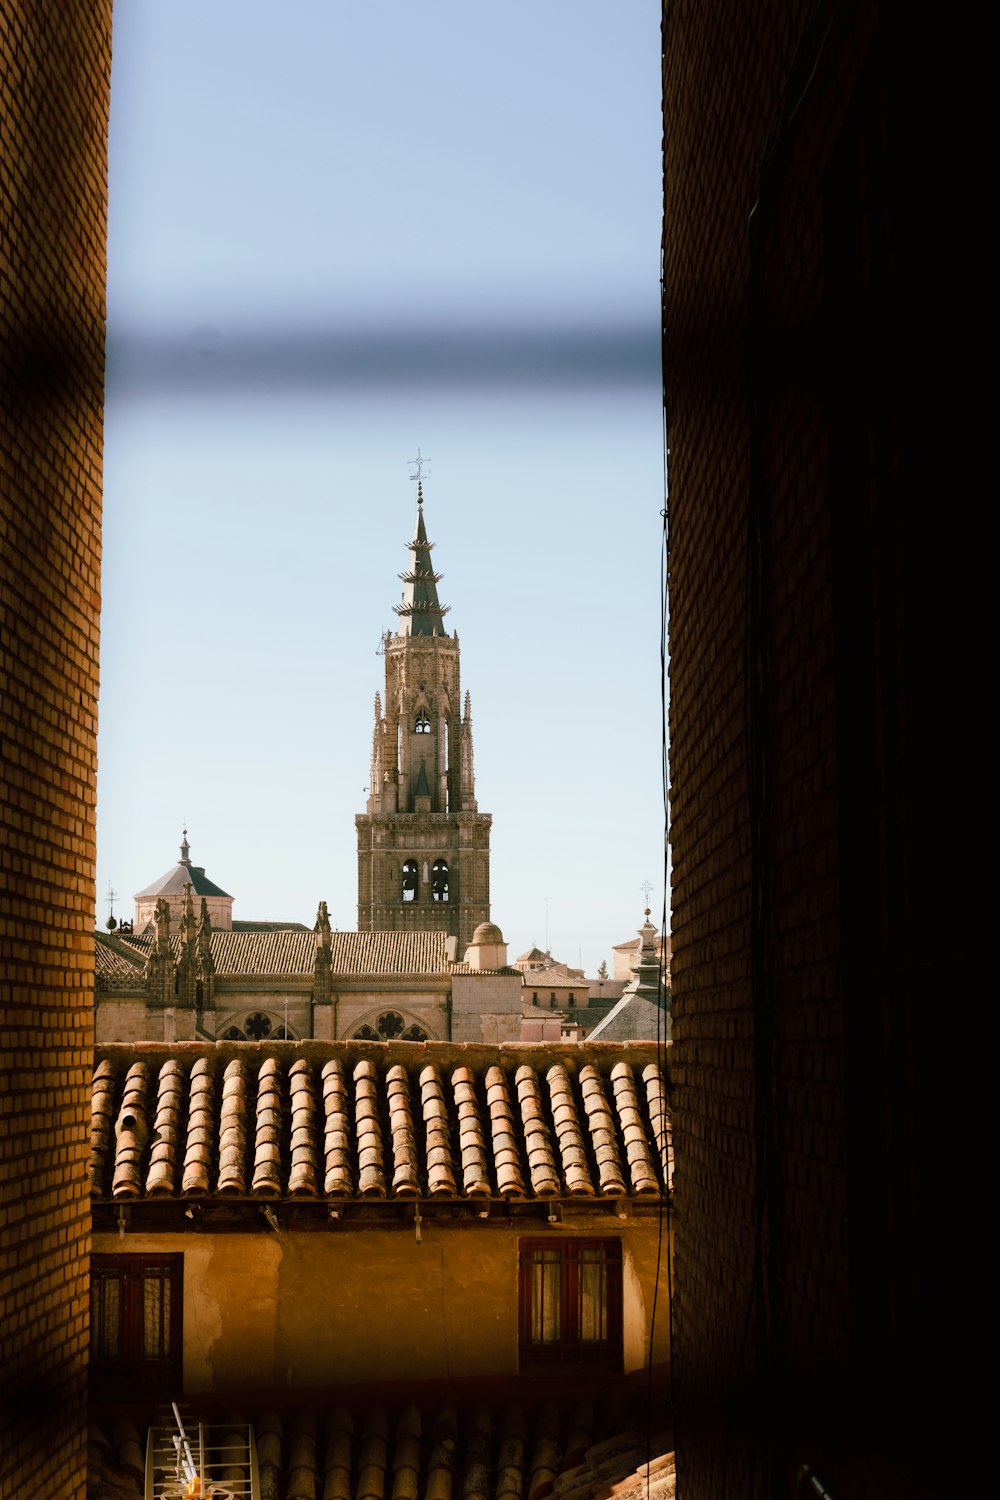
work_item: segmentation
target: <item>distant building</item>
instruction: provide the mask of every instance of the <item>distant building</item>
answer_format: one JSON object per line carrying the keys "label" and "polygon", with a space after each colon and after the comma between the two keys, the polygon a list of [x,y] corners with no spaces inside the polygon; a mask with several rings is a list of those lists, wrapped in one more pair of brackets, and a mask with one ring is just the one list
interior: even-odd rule
{"label": "distant building", "polygon": [[650,921],[650,910],[645,910],[645,921],[634,944],[620,945],[615,952],[634,947],[635,954],[630,977],[617,1004],[606,1014],[589,1035],[595,1040],[614,1041],[652,1040],[667,1043],[671,1036],[671,1021],[669,971],[664,961],[664,953],[669,950],[669,936],[664,940]]}
{"label": "distant building", "polygon": [[132,926],[111,921],[96,942],[96,1036],[100,1042],[293,1039],[444,1040],[502,1043],[519,1039],[521,1019],[522,974],[508,964],[503,932],[490,921],[489,850],[491,815],[478,812],[475,791],[470,698],[461,694],[458,637],[446,634],[426,530],[420,484],[410,567],[405,573],[399,632],[385,636],[385,701],[377,694],[368,810],[356,818],[358,845],[358,932],[334,932],[322,901],[312,931],[300,923],[233,921],[233,897],[192,863],[185,829],[177,864],[137,895]]}
{"label": "distant building", "polygon": [[524,984],[524,1017],[521,1032],[522,1041],[551,1041],[561,1038],[568,1041],[582,1041],[590,1034],[621,996],[625,984],[610,980],[588,979],[583,971],[553,959],[551,953],[534,946],[514,961],[514,967],[522,972]]}
{"label": "distant building", "polygon": [[358,872],[358,931],[442,931],[456,939],[460,954],[471,943],[474,930],[490,918],[490,815],[479,812],[476,800],[470,695],[461,696],[459,636],[448,636],[436,588],[441,576],[433,571],[424,519],[422,485],[418,487],[418,505],[410,568],[400,576],[405,584],[402,603],[395,606],[401,628],[384,636],[385,698],[376,693],[368,810],[356,816]]}
{"label": "distant building", "polygon": [[140,932],[97,932],[95,943],[96,985],[96,1035],[98,1042],[127,1041],[319,1039],[514,1041],[520,1033],[522,981],[518,971],[508,966],[502,932],[495,924],[482,923],[459,961],[454,940],[442,932],[333,932],[324,903],[320,903],[315,926],[239,923],[215,932],[203,896],[198,919],[189,888],[176,932],[167,898],[162,896],[156,923]]}
{"label": "distant building", "polygon": [[[641,935],[612,948],[614,979],[628,982],[631,977],[633,969],[639,955],[642,940]],[[671,938],[669,933],[664,934],[656,933],[654,947],[658,959],[662,958],[668,988],[670,981],[672,953]]]}
{"label": "distant building", "polygon": [[213,928],[220,930],[232,928],[233,897],[207,878],[204,867],[193,866],[190,859],[190,850],[186,828],[183,833],[179,861],[163,876],[135,895],[134,931],[138,933],[153,923],[158,901],[162,899],[167,901],[172,922],[180,923],[183,914],[186,888],[190,884],[193,898],[206,901],[207,912]]}

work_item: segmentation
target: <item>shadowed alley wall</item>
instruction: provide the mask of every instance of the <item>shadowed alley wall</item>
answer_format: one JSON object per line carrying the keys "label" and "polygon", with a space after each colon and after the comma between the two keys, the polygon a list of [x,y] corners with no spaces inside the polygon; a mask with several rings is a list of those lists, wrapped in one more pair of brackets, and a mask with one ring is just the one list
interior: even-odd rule
{"label": "shadowed alley wall", "polygon": [[110,1],[39,7],[7,0],[0,10],[0,196],[2,200],[2,436],[0,440],[2,765],[3,796],[0,811],[0,972],[3,988],[3,1050],[0,1065],[0,1283],[4,1303],[0,1347],[0,1488],[4,1495],[83,1497],[85,1476],[89,1221],[87,1168],[92,1034],[94,867],[107,159],[111,10]]}
{"label": "shadowed alley wall", "polygon": [[676,1161],[675,1348],[678,1492],[685,1500],[734,1495],[797,1497],[813,1472],[836,1498],[933,1493],[934,1454],[923,1441],[938,1396],[928,1374],[944,1345],[932,1310],[939,1293],[925,1187],[934,1180],[934,1137],[920,1116],[930,1098],[932,1014],[928,953],[936,850],[926,802],[940,731],[922,675],[930,676],[929,539],[912,517],[921,361],[911,295],[929,268],[915,185],[923,145],[910,16],[893,4],[692,5],[664,6],[665,166],[664,357],[670,469],[673,1091]]}

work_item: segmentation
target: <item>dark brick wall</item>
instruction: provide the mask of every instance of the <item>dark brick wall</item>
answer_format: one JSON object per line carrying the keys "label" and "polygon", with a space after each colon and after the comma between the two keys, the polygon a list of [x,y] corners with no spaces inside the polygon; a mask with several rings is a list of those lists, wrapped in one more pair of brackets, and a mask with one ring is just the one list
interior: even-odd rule
{"label": "dark brick wall", "polygon": [[930,993],[920,964],[935,873],[924,813],[935,729],[920,675],[930,641],[922,595],[931,544],[906,517],[919,438],[918,341],[906,297],[921,280],[916,174],[922,130],[905,11],[892,5],[783,3],[747,8],[679,1],[664,8],[665,177],[664,356],[670,461],[671,755],[673,875],[673,1062],[676,1164],[675,1356],[679,1495],[791,1496],[806,1464],[838,1499],[903,1493],[915,1474],[932,1494],[934,1460],[921,1437],[931,1418],[933,1255],[917,1185],[930,1169],[933,1149],[918,1112],[929,1085]]}
{"label": "dark brick wall", "polygon": [[0,435],[2,798],[0,809],[0,970],[3,1016],[0,1092],[0,1424],[0,1493],[21,1496],[83,1496],[85,1477],[89,1221],[86,1173],[92,1028],[95,785],[103,394],[107,123],[110,59],[111,0],[45,5],[3,0],[0,18],[2,420]]}

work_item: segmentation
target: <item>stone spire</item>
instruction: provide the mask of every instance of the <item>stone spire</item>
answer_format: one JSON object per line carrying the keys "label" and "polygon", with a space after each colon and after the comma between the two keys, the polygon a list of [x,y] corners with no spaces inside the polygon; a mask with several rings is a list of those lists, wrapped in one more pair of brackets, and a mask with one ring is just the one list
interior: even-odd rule
{"label": "stone spire", "polygon": [[[385,675],[384,689],[375,697],[369,794],[366,812],[356,815],[358,871],[358,927],[360,931],[443,931],[456,940],[458,953],[465,952],[478,925],[489,920],[489,848],[491,816],[477,810],[473,761],[471,702],[462,692],[459,637],[446,631],[424,522],[422,485],[418,473],[418,507],[409,571],[400,575],[405,587],[396,630],[383,633],[381,649]],[[323,978],[318,970],[317,995]]]}
{"label": "stone spire", "polygon": [[436,587],[442,576],[434,572],[430,559],[433,544],[428,542],[423,513],[422,481],[418,485],[418,506],[415,533],[412,541],[408,545],[412,555],[410,569],[398,575],[405,585],[401,604],[394,607],[401,622],[400,634],[418,636],[443,636],[447,634],[444,628],[443,617],[450,608],[440,606]]}

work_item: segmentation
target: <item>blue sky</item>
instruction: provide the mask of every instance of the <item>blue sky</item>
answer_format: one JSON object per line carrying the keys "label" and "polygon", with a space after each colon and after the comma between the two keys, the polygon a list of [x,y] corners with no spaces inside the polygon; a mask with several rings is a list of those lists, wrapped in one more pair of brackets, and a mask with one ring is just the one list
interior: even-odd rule
{"label": "blue sky", "polygon": [[186,824],[195,861],[236,898],[235,915],[311,921],[322,897],[338,927],[356,926],[355,812],[364,809],[380,633],[392,624],[416,503],[407,463],[419,447],[430,459],[425,513],[473,707],[479,808],[493,813],[492,913],[516,953],[537,942],[590,971],[640,924],[645,879],[662,900],[659,665],[659,587],[663,477],[657,340],[660,206],[659,7],[651,3],[359,4],[298,0],[279,11],[256,3],[120,0],[115,12],[111,123],[104,591],[98,827],[98,919],[111,882],[127,915],[133,893],[170,867]]}

